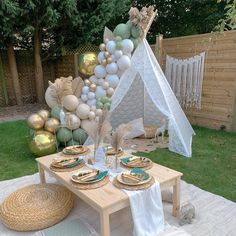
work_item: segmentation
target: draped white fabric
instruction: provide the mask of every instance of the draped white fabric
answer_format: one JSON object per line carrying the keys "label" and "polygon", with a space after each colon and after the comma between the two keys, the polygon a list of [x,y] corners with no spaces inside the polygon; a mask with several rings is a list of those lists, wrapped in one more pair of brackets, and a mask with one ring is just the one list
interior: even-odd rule
{"label": "draped white fabric", "polygon": [[204,67],[205,52],[200,53],[200,54],[187,59],[178,59],[171,57],[167,55],[166,58],[166,69],[165,71],[166,77],[181,106],[185,108],[191,107],[195,107],[199,109],[201,108],[201,101],[202,87]]}
{"label": "draped white fabric", "polygon": [[168,121],[169,139],[169,150],[178,153],[187,157],[190,157],[192,153],[191,150],[192,136],[194,132],[190,124],[178,102],[155,57],[146,39],[144,39],[135,51],[131,60],[131,67],[123,74],[112,98],[111,117],[111,122],[113,127],[117,127],[119,124],[127,122],[137,118],[143,117],[144,123],[149,124],[159,124],[164,116]]}

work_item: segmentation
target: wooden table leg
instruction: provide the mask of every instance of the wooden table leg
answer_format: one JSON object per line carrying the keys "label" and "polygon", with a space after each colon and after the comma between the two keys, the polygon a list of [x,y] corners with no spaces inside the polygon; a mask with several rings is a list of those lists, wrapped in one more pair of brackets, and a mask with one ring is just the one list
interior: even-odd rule
{"label": "wooden table leg", "polygon": [[106,211],[102,211],[101,213],[100,211],[100,218],[101,232],[101,236],[110,236],[110,226],[109,219],[109,215]]}
{"label": "wooden table leg", "polygon": [[175,185],[173,187],[173,211],[172,213],[174,217],[178,217],[179,216],[180,204],[180,178],[177,178],[176,181]]}
{"label": "wooden table leg", "polygon": [[40,180],[40,183],[43,183],[41,184],[46,183],[45,176],[45,172],[41,165],[38,163],[38,168]]}

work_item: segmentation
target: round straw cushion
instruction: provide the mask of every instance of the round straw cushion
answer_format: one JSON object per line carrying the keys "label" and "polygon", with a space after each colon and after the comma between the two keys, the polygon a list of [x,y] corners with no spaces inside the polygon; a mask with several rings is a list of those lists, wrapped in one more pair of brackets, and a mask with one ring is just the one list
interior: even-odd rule
{"label": "round straw cushion", "polygon": [[13,193],[7,197],[0,207],[0,218],[3,223],[9,228],[18,231],[30,231],[42,229],[46,228],[55,224],[59,222],[68,215],[73,206],[74,200],[73,194],[64,187],[59,185],[53,184],[38,184],[34,185],[31,185],[21,189]]}

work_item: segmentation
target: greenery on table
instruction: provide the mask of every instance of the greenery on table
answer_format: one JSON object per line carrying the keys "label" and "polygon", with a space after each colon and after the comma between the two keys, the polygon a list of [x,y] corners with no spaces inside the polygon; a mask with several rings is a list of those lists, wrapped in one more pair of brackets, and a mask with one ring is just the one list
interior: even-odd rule
{"label": "greenery on table", "polygon": [[[158,149],[147,154],[145,153],[139,153],[139,154],[150,158],[157,163],[180,171],[184,174],[183,179],[189,183],[193,184],[203,189],[225,197],[236,202],[236,140],[236,133],[230,133],[223,131],[217,131],[204,128],[194,127],[196,135],[193,139],[193,154],[192,158],[185,158],[174,153],[170,152],[166,149]],[[32,174],[38,171],[34,156],[30,152],[27,146],[27,138],[29,131],[25,121],[17,121],[15,122],[0,123],[0,138],[1,142],[0,159],[0,180],[4,180]]]}

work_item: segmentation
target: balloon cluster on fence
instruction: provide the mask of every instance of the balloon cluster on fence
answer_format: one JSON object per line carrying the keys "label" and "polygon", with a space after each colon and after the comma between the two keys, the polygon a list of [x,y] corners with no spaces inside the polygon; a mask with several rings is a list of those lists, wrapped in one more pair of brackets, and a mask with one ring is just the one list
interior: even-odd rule
{"label": "balloon cluster on fence", "polygon": [[[54,152],[59,145],[67,146],[70,145],[83,144],[87,138],[87,135],[83,129],[84,124],[98,118],[102,115],[103,109],[110,109],[112,100],[111,98],[120,81],[121,76],[131,65],[131,57],[134,50],[140,41],[141,31],[129,21],[125,24],[118,24],[113,32],[113,36],[105,39],[99,46],[100,50],[99,54],[90,53],[89,58],[84,55],[80,58],[83,62],[79,68],[81,73],[91,77],[83,79],[79,77],[74,79],[70,76],[56,79],[54,83],[49,81],[49,86],[45,94],[45,98],[46,102],[51,109],[51,111],[42,110],[29,116],[27,120],[28,126],[34,131],[29,143],[30,148],[33,153],[38,156],[46,155]],[[91,76],[91,72],[93,68],[93,73]]]}

